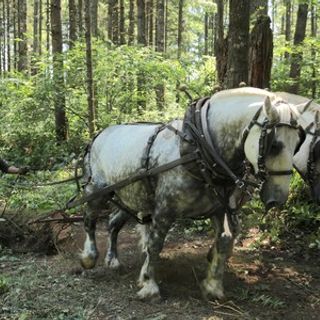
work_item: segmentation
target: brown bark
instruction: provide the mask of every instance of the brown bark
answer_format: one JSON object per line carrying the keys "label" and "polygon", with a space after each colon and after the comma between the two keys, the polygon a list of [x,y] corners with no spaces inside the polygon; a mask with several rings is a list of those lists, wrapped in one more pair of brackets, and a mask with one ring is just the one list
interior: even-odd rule
{"label": "brown bark", "polygon": [[7,23],[6,34],[6,38],[7,50],[6,48],[7,54],[7,71],[10,72],[11,70],[11,45],[10,33],[11,21],[10,12],[11,14],[10,1],[8,0],[6,0],[6,17]]}
{"label": "brown bark", "polygon": [[112,42],[117,45],[119,44],[119,9],[118,0],[113,0],[112,5]]}
{"label": "brown bark", "polygon": [[88,114],[88,121],[89,131],[90,137],[93,137],[96,129],[95,123],[96,121],[95,95],[93,80],[92,52],[91,43],[91,25],[92,27],[90,16],[90,0],[85,0],[85,24],[86,30],[85,34],[86,44],[86,56],[87,78],[86,80],[87,84],[87,92]]}
{"label": "brown bark", "polygon": [[[317,64],[316,66],[317,53],[316,49],[313,44],[312,47],[311,51],[312,63],[312,85],[311,83],[312,98],[314,99],[316,98],[317,86],[317,78],[316,80],[317,74]],[[311,10],[311,37],[315,39],[316,39],[317,35],[317,9],[315,5],[312,5]]]}
{"label": "brown bark", "polygon": [[50,0],[46,0],[46,47],[47,53],[49,53],[50,47],[50,31],[51,33],[50,27],[51,23],[50,18]]}
{"label": "brown bark", "polygon": [[16,71],[17,69],[17,61],[18,51],[17,36],[17,0],[13,0],[12,5],[12,14],[13,32],[13,66]]}
{"label": "brown bark", "polygon": [[134,43],[134,36],[135,18],[135,11],[134,4],[135,0],[130,0],[129,3],[129,20],[128,37],[128,44],[131,45]]}
{"label": "brown bark", "polygon": [[[156,34],[156,46],[155,48],[157,52],[163,53],[165,50],[165,17],[165,0],[157,0],[157,13]],[[163,84],[160,84],[156,86],[156,97],[158,109],[161,110],[164,108],[165,100],[164,102],[165,89]]]}
{"label": "brown bark", "polygon": [[83,0],[78,0],[78,23],[79,37],[83,37],[84,32],[83,23]]}
{"label": "brown bark", "polygon": [[248,82],[250,86],[261,88],[270,88],[271,69],[272,65],[273,51],[273,34],[270,25],[271,20],[268,16],[262,15],[258,17],[256,22],[251,32],[250,40],[249,59],[249,80]]}
{"label": "brown bark", "polygon": [[183,16],[184,0],[179,0],[178,18],[178,30],[177,43],[178,49],[177,54],[177,58],[179,59],[181,58],[182,48],[182,44],[183,26]]}
{"label": "brown bark", "polygon": [[230,0],[229,18],[228,47],[228,53],[227,68],[226,81],[225,83],[227,88],[233,88],[238,87],[241,82],[248,83],[248,51],[249,29],[249,1],[245,0]]}
{"label": "brown bark", "polygon": [[69,14],[69,48],[72,49],[76,40],[77,40],[77,22],[76,13],[77,13],[75,0],[69,0],[68,12]]}
{"label": "brown bark", "polygon": [[137,0],[137,40],[138,44],[145,46],[147,45],[146,36],[146,19],[145,4],[145,0]]}
{"label": "brown bark", "polygon": [[[289,76],[293,81],[292,85],[290,85],[288,90],[289,92],[297,94],[299,90],[299,83],[301,71],[301,66],[303,58],[302,50],[298,50],[292,54],[291,59],[291,64]],[[297,19],[294,37],[294,45],[297,46],[301,45],[305,38],[308,10],[308,4],[299,4],[297,15]]]}
{"label": "brown bark", "polygon": [[261,15],[267,15],[268,13],[268,0],[251,0],[250,3],[250,15],[255,14],[258,16]]}
{"label": "brown bark", "polygon": [[120,45],[122,45],[126,43],[125,38],[125,7],[124,0],[120,0],[120,16],[119,23],[120,41]]}
{"label": "brown bark", "polygon": [[146,4],[147,18],[147,34],[148,44],[151,48],[152,47],[154,42],[153,37],[154,30],[153,26],[154,24],[153,9],[153,0],[147,0]]}
{"label": "brown bark", "polygon": [[227,43],[227,39],[224,39],[224,27],[223,23],[224,11],[224,7],[223,0],[216,0],[217,8],[217,12],[215,18],[215,42],[214,49],[216,60],[217,76],[219,85],[223,88],[227,67],[227,51],[228,47]]}
{"label": "brown bark", "polygon": [[68,128],[66,115],[65,108],[65,97],[64,74],[63,67],[62,44],[62,37],[61,14],[61,0],[51,0],[50,10],[51,30],[52,49],[53,61],[53,97],[55,113],[55,120],[56,138],[58,142],[66,141],[68,137]]}
{"label": "brown bark", "polygon": [[19,53],[18,58],[18,71],[23,72],[23,71],[27,71],[28,67],[27,46],[27,40],[26,36],[27,28],[27,1],[25,0],[18,0],[18,35],[19,39],[18,48]]}
{"label": "brown bark", "polygon": [[208,47],[209,31],[209,16],[207,12],[205,13],[204,22],[204,54],[207,55],[208,55]]}
{"label": "brown bark", "polygon": [[97,37],[98,35],[98,0],[91,0],[90,3],[90,10],[91,16],[90,14],[91,28],[91,34],[93,37]]}
{"label": "brown bark", "polygon": [[36,64],[39,52],[39,21],[40,5],[39,0],[34,0],[34,4],[33,23],[33,48],[32,67],[32,71],[31,69],[32,74],[36,74],[37,73],[37,69]]}

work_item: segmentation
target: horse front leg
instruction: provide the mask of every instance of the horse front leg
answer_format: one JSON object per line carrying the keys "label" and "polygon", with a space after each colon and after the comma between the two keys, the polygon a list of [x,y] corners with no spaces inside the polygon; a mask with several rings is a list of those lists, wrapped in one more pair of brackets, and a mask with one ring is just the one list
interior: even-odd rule
{"label": "horse front leg", "polygon": [[109,220],[108,230],[109,232],[108,245],[108,249],[107,254],[105,258],[105,265],[111,269],[115,269],[119,268],[120,264],[118,259],[117,246],[118,233],[129,219],[130,219],[130,215],[124,211],[119,209],[113,213]]}
{"label": "horse front leg", "polygon": [[141,237],[142,251],[145,257],[145,260],[140,272],[138,284],[141,288],[137,294],[140,299],[156,298],[160,298],[160,293],[158,285],[155,279],[155,268],[159,261],[159,256],[164,244],[165,238],[173,221],[172,217],[169,211],[162,211],[158,210],[153,218],[152,222],[148,225],[144,225],[140,228],[142,231]]}
{"label": "horse front leg", "polygon": [[207,273],[207,277],[203,280],[201,289],[205,298],[216,298],[220,299],[224,297],[223,282],[223,277],[226,263],[227,259],[231,256],[235,239],[239,231],[239,224],[236,215],[231,218],[230,214],[221,212],[213,217],[215,225],[215,240],[214,244],[210,249],[208,255],[209,265]]}

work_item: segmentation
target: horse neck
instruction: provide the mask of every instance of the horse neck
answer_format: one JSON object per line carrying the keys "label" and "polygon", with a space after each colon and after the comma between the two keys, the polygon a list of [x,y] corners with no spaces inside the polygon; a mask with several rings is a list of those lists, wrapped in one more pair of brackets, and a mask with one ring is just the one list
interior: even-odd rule
{"label": "horse neck", "polygon": [[226,106],[219,105],[215,106],[214,103],[210,108],[208,116],[209,128],[211,135],[218,150],[221,155],[228,164],[236,163],[243,160],[243,152],[241,143],[244,129],[248,126],[255,114],[261,106],[261,103],[255,105],[245,106],[234,105]]}

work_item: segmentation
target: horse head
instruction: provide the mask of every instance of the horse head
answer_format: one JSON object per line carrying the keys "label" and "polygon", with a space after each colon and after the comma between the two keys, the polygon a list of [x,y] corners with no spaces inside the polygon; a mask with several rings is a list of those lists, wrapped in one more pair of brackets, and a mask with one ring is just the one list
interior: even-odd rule
{"label": "horse head", "polygon": [[249,125],[250,129],[245,130],[244,150],[246,158],[253,167],[255,175],[260,179],[261,183],[260,196],[267,210],[273,207],[283,205],[287,199],[289,192],[289,187],[293,166],[293,158],[295,153],[303,141],[303,130],[299,126],[297,121],[299,116],[308,108],[310,102],[295,106],[294,108],[286,102],[282,100],[275,100],[271,102],[269,96],[267,96],[255,119]]}
{"label": "horse head", "polygon": [[294,163],[296,168],[301,175],[308,184],[311,190],[311,194],[314,201],[318,204],[320,204],[320,106],[313,102],[312,105],[312,109],[310,112],[314,117],[312,122],[309,121],[308,125],[305,129],[306,135],[306,139],[299,150],[294,157]]}

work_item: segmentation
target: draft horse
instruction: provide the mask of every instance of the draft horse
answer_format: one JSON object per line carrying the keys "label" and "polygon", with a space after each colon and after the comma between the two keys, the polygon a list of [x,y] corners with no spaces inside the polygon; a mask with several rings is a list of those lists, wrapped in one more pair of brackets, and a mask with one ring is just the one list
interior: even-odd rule
{"label": "draft horse", "polygon": [[[143,179],[117,189],[111,194],[100,194],[88,202],[85,217],[86,238],[81,258],[83,268],[94,268],[98,255],[95,238],[96,216],[110,201],[119,207],[119,211],[110,220],[110,246],[106,259],[106,265],[116,268],[119,264],[116,247],[116,238],[119,231],[133,213],[140,221],[144,221],[142,237],[142,250],[145,260],[140,272],[138,284],[141,288],[138,293],[139,298],[146,299],[160,296],[160,291],[155,279],[155,268],[168,231],[178,217],[210,217],[214,219],[216,228],[216,239],[208,255],[209,265],[206,278],[202,281],[201,290],[206,297],[223,298],[223,277],[225,262],[231,254],[235,238],[239,229],[237,214],[238,206],[236,194],[238,190],[245,188],[250,182],[244,179],[249,169],[259,183],[261,199],[267,208],[284,204],[288,196],[290,178],[292,174],[294,153],[303,141],[301,130],[297,122],[299,117],[306,109],[309,103],[304,103],[293,107],[282,100],[278,101],[272,93],[263,90],[251,88],[242,88],[219,92],[210,98],[199,100],[188,109],[184,120],[175,120],[165,125],[157,124],[127,124],[111,126],[107,128],[98,135],[87,150],[84,160],[86,183],[84,189],[87,196],[108,186],[116,184],[140,172],[146,172],[176,161],[177,166],[154,175],[144,175]],[[194,161],[179,164],[180,159],[184,159],[189,154],[194,155]]]}

